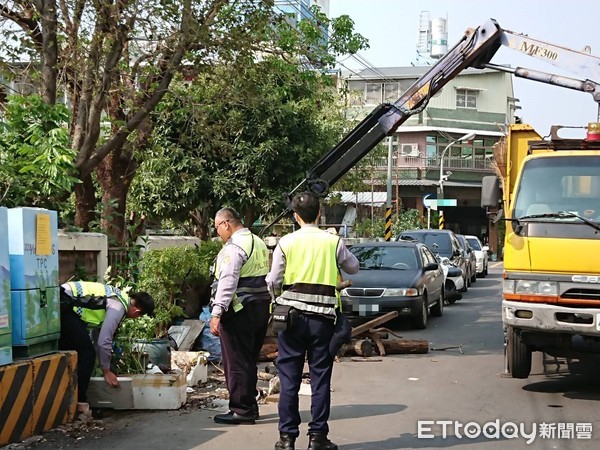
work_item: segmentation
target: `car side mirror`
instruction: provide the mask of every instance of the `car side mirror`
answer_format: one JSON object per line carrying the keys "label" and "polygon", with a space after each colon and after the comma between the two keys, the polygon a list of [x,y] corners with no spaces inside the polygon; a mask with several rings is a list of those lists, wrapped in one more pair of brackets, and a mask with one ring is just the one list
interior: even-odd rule
{"label": "car side mirror", "polygon": [[484,252],[488,252],[489,250],[489,246],[485,245],[482,247],[482,251]]}
{"label": "car side mirror", "polygon": [[430,263],[425,266],[424,267],[424,271],[431,271],[436,270],[439,268],[439,264],[437,263]]}
{"label": "car side mirror", "polygon": [[461,250],[456,249],[455,251],[454,249],[453,255],[454,257],[458,257],[461,256],[462,253]]}

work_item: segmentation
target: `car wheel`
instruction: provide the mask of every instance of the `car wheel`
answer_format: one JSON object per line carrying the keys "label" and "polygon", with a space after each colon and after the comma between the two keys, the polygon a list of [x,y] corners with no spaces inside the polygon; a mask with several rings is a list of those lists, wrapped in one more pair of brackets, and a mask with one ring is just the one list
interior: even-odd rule
{"label": "car wheel", "polygon": [[419,311],[417,316],[413,317],[412,322],[414,328],[419,329],[425,329],[427,326],[428,313],[427,298],[426,294],[424,294],[422,299],[420,311]]}
{"label": "car wheel", "polygon": [[528,346],[523,342],[521,336],[515,331],[513,327],[507,327],[507,346],[506,353],[508,369],[512,377],[521,379],[528,378],[531,371],[532,357],[532,352]]}
{"label": "car wheel", "polygon": [[444,289],[442,288],[439,299],[438,300],[436,304],[432,306],[430,311],[432,316],[437,317],[441,317],[443,314],[444,303],[445,301]]}

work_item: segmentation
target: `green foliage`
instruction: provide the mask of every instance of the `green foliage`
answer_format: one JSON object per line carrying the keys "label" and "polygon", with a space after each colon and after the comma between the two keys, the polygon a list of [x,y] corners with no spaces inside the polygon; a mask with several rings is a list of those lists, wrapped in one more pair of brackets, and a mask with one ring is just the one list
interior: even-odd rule
{"label": "green foliage", "polygon": [[121,326],[119,327],[114,341],[115,349],[112,356],[111,367],[112,371],[117,374],[140,374],[144,373],[148,362],[148,355],[140,351],[136,346],[136,341],[141,339],[152,338],[154,334],[155,323],[155,319],[144,316],[138,319],[125,319]]}
{"label": "green foliage", "polygon": [[180,304],[182,289],[189,283],[209,284],[210,280],[210,268],[215,258],[222,246],[222,242],[212,241],[205,241],[199,248],[193,247],[172,247],[148,251],[143,254],[140,263],[141,268],[137,285],[138,291],[147,291],[155,300],[155,317],[150,319],[152,324],[148,326],[144,323],[130,325],[138,330],[140,338],[163,337],[175,318],[185,316]]}
{"label": "green foliage", "polygon": [[[420,229],[424,228],[423,220],[418,210],[414,209],[408,210],[401,210],[399,215],[392,220],[392,239],[394,239],[403,231],[413,229]],[[384,236],[385,224],[385,218],[383,212],[380,212],[373,220],[369,219],[364,220],[354,226],[354,230],[356,237],[373,238],[381,238]]]}
{"label": "green foliage", "polygon": [[158,117],[152,148],[147,152],[131,191],[130,201],[140,210],[149,212],[153,218],[177,217],[186,221],[191,210],[209,208],[211,216],[221,205],[230,205],[245,213],[247,223],[253,221],[261,214],[271,214],[279,211],[284,193],[300,181],[306,171],[328,150],[334,146],[342,132],[343,118],[335,107],[334,90],[328,86],[328,77],[315,74],[309,75],[295,64],[288,64],[277,58],[267,58],[260,62],[249,62],[244,68],[223,66],[215,70],[218,78],[200,79],[191,86],[181,86],[169,96]]}
{"label": "green foliage", "polygon": [[69,112],[64,105],[47,105],[38,95],[22,96],[12,95],[9,99],[3,119],[0,123],[0,200],[5,206],[12,207],[26,205],[45,207],[52,209],[62,209],[64,201],[78,181],[74,174],[76,173],[74,164],[75,152],[71,149],[68,128]]}

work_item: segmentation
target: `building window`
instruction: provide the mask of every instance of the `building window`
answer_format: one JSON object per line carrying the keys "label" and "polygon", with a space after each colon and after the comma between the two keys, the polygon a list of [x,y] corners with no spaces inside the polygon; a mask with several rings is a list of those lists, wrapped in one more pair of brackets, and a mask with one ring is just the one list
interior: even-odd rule
{"label": "building window", "polygon": [[367,83],[365,91],[365,103],[368,105],[377,105],[381,103],[382,95],[382,83]]}
{"label": "building window", "polygon": [[392,103],[399,99],[399,83],[395,82],[389,83],[366,83],[365,88],[365,105],[378,105],[383,102]]}
{"label": "building window", "polygon": [[478,91],[474,90],[464,89],[456,89],[456,104],[457,108],[464,108],[477,109],[477,95]]}
{"label": "building window", "polygon": [[399,97],[399,87],[398,83],[384,83],[384,102],[391,103],[395,102]]}

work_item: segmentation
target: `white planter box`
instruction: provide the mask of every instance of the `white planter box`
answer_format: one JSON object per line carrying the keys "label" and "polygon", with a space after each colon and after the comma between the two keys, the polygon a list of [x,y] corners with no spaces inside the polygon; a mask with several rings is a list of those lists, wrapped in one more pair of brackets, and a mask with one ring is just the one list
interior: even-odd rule
{"label": "white planter box", "polygon": [[87,393],[89,405],[94,408],[133,409],[164,409],[168,410],[179,409],[186,401],[186,376],[182,373],[175,374],[146,374],[132,375],[125,377],[118,377],[120,386],[114,389],[106,383],[103,377],[92,377]]}

